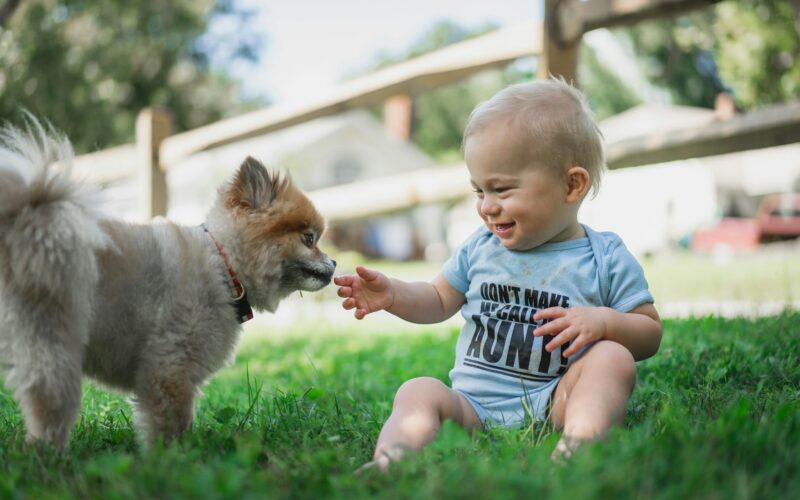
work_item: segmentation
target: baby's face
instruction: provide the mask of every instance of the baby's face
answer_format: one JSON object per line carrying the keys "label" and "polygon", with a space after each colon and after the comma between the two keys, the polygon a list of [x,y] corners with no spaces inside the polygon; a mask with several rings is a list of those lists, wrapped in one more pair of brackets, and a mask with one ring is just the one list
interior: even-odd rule
{"label": "baby's face", "polygon": [[515,134],[504,124],[498,124],[472,134],[465,142],[465,159],[477,197],[477,211],[490,231],[495,234],[506,248],[513,250],[528,250],[549,242],[561,241],[572,237],[577,226],[576,207],[566,201],[567,189],[566,180],[553,173],[546,167],[522,152]]}

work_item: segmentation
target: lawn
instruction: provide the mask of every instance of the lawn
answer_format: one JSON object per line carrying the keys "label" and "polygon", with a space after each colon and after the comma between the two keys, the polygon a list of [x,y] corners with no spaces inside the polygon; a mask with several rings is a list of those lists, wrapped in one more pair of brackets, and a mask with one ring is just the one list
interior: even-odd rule
{"label": "lawn", "polygon": [[405,379],[426,374],[445,380],[452,363],[456,329],[447,325],[396,330],[365,322],[355,331],[344,331],[341,325],[307,325],[287,336],[252,335],[245,339],[235,365],[224,370],[206,387],[191,434],[178,444],[144,453],[136,444],[129,408],[122,398],[86,383],[82,414],[67,454],[33,454],[23,445],[24,430],[15,404],[6,391],[0,394],[0,497],[7,498],[249,498],[383,497],[466,498],[509,497],[572,498],[800,498],[800,313],[788,313],[756,320],[707,318],[665,321],[665,337],[659,355],[639,364],[639,379],[625,424],[600,443],[583,448],[566,467],[550,462],[549,453],[558,437],[545,423],[521,430],[483,432],[470,436],[448,425],[433,446],[395,467],[387,477],[377,473],[355,478],[351,471],[369,458],[380,426],[389,413],[392,393]]}

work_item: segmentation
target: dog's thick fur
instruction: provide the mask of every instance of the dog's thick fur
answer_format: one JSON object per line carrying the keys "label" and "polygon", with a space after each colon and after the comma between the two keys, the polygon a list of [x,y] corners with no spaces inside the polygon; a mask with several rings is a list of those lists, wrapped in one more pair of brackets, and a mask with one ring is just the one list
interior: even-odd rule
{"label": "dog's thick fur", "polygon": [[[202,384],[231,358],[241,329],[233,303],[232,281],[222,256],[203,227],[186,227],[169,223],[137,225],[106,219],[97,210],[94,192],[69,176],[72,153],[70,142],[31,118],[25,130],[7,127],[0,131],[0,361],[8,371],[6,381],[23,411],[28,440],[64,448],[79,411],[83,374],[133,395],[137,425],[148,442],[175,439],[192,425],[194,400]],[[289,180],[270,173],[259,163],[248,157],[229,184],[223,186],[205,221],[209,233],[219,242],[254,308],[274,312],[281,299],[296,290],[316,291],[329,283],[336,264],[315,245],[324,230],[324,221],[309,200]]]}

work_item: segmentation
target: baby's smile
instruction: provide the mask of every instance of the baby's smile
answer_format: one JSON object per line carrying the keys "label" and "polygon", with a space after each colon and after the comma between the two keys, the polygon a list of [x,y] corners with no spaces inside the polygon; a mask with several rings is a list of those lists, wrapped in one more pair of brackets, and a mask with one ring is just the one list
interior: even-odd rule
{"label": "baby's smile", "polygon": [[495,229],[495,233],[500,237],[509,236],[512,231],[515,225],[514,221],[510,223],[505,223],[499,224],[497,223],[493,224]]}

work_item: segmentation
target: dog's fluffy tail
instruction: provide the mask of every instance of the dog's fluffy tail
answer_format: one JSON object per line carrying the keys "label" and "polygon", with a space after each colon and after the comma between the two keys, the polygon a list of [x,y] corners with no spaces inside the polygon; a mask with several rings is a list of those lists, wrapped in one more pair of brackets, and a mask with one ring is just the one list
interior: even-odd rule
{"label": "dog's fluffy tail", "polygon": [[95,251],[107,247],[107,237],[98,224],[100,216],[96,210],[97,200],[96,191],[70,177],[73,155],[72,146],[66,138],[55,133],[52,128],[28,117],[26,129],[21,129],[8,126],[0,129],[0,257],[9,282],[29,291],[46,291],[51,294],[81,295],[81,288],[93,287],[97,275]]}
{"label": "dog's fluffy tail", "polygon": [[98,275],[97,252],[108,245],[108,238],[100,226],[95,193],[70,177],[73,152],[68,140],[29,116],[26,129],[7,127],[0,129],[0,360],[10,367],[5,384],[13,390],[25,418],[29,441],[41,440],[62,448],[68,441],[70,430],[78,414],[80,400],[81,364],[83,347],[87,342]]}

